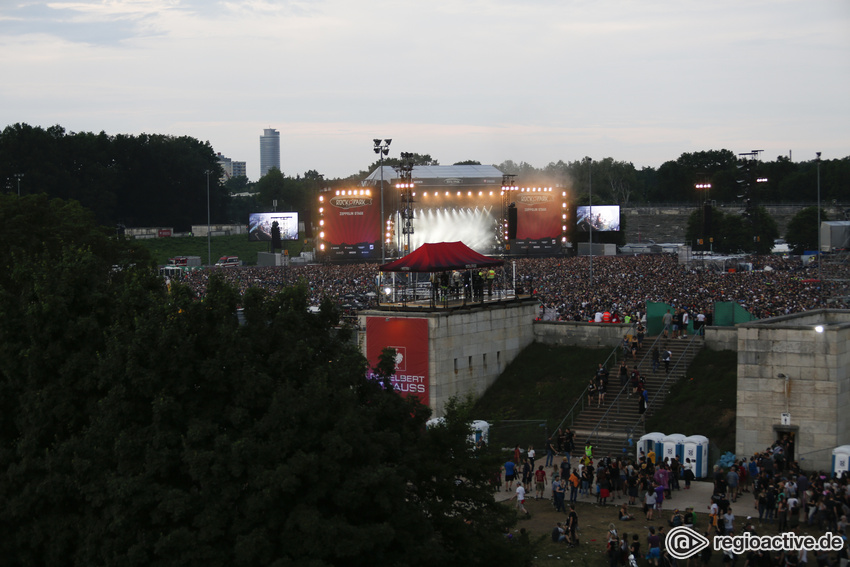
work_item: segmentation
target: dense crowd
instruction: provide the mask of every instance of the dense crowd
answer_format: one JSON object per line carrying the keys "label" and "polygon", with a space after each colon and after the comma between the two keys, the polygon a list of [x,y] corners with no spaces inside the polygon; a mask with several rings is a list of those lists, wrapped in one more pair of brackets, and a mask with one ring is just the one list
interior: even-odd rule
{"label": "dense crowd", "polygon": [[[659,255],[605,256],[593,258],[592,281],[590,277],[590,259],[586,257],[528,258],[507,261],[496,280],[496,290],[519,287],[536,295],[545,306],[555,312],[559,320],[588,321],[599,311],[617,312],[625,314],[646,313],[646,302],[665,302],[692,312],[711,312],[714,301],[736,302],[759,318],[795,313],[823,306],[816,267],[803,267],[799,259],[770,256],[749,256],[741,261],[752,265],[752,271],[722,271],[695,264],[681,266],[674,254]],[[318,305],[325,296],[348,309],[376,307],[378,294],[378,263],[333,265],[329,264],[294,265],[289,267],[247,267],[197,271],[188,274],[185,281],[199,297],[203,297],[208,279],[216,271],[221,273],[243,293],[248,287],[259,287],[274,292],[301,281],[309,285],[311,305]],[[847,302],[838,301],[831,307],[848,308]]]}

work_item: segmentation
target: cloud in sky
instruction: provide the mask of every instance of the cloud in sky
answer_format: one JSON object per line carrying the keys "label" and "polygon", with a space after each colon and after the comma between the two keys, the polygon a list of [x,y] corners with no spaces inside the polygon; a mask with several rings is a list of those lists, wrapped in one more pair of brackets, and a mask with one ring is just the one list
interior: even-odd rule
{"label": "cloud in sky", "polygon": [[831,0],[731,2],[492,0],[374,1],[369,3],[338,0],[299,1],[103,0],[14,1],[0,6],[0,126],[21,122],[44,126],[59,124],[73,131],[105,131],[109,134],[151,132],[198,137],[232,159],[246,161],[252,179],[259,173],[259,136],[267,126],[281,130],[282,170],[293,175],[313,168],[331,178],[355,173],[372,162],[371,139],[393,137],[392,156],[401,151],[427,152],[442,163],[471,159],[494,164],[509,159],[542,166],[552,161],[606,156],[654,167],[687,151],[726,148],[736,151],[764,148],[769,159],[793,149],[795,159],[811,159],[817,150],[832,158],[850,155],[850,114],[845,110],[850,88],[850,4]]}

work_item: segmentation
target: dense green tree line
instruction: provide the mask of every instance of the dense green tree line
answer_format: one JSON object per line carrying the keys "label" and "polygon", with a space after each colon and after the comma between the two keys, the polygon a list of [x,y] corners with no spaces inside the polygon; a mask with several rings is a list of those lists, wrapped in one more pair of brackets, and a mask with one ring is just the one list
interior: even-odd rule
{"label": "dense green tree line", "polygon": [[[759,161],[724,149],[685,153],[675,160],[665,162],[658,169],[647,167],[638,170],[631,162],[617,161],[610,157],[597,160],[580,159],[568,162],[558,161],[541,168],[536,168],[526,163],[504,162],[496,166],[506,173],[514,174],[525,183],[559,183],[566,187],[572,187],[577,201],[583,204],[588,202],[591,179],[594,204],[617,204],[625,206],[647,203],[678,203],[711,200],[727,203],[743,203],[748,188],[750,198],[757,203],[814,203],[817,199],[817,162],[813,160],[795,163],[785,156],[778,156],[775,161]],[[850,184],[850,157],[821,161],[821,198],[824,203],[848,200]],[[697,188],[707,184],[711,185],[711,189]],[[755,183],[760,178],[767,181]]]}
{"label": "dense green tree line", "polygon": [[[303,218],[315,218],[315,199],[318,189],[359,183],[381,164],[377,159],[363,170],[342,179],[327,179],[315,169],[291,177],[276,169],[254,183],[243,177],[219,183],[221,172],[212,146],[193,138],[143,134],[138,136],[66,132],[60,125],[45,129],[17,123],[0,132],[0,181],[8,192],[17,192],[18,174],[24,174],[20,184],[24,194],[45,193],[50,196],[77,200],[94,212],[99,223],[111,226],[120,223],[130,226],[172,226],[179,231],[187,231],[192,224],[205,224],[207,216],[206,171],[210,171],[210,207],[212,223],[245,223],[249,212],[274,209],[299,211]],[[817,199],[817,163],[813,160],[793,163],[787,156],[778,156],[775,161],[757,160],[723,149],[686,153],[655,168],[636,168],[632,163],[608,157],[591,160],[556,161],[540,168],[507,160],[496,166],[505,173],[516,175],[518,185],[553,184],[571,188],[577,204],[588,203],[592,184],[593,204],[695,203],[711,200],[726,204],[752,202],[753,207],[766,203],[814,203]],[[846,201],[850,184],[850,157],[821,161],[821,202]],[[414,165],[440,165],[430,154],[411,153]],[[402,161],[391,154],[384,159],[384,166],[395,167]],[[230,194],[249,192],[254,197],[231,199]],[[458,164],[477,164],[476,160],[464,160]]]}
{"label": "dense green tree line", "polygon": [[170,226],[179,231],[189,231],[192,224],[205,224],[207,219],[207,171],[210,171],[209,200],[212,222],[224,222],[227,215],[228,195],[218,182],[222,172],[211,145],[187,136],[176,137],[152,134],[133,136],[66,132],[60,125],[45,129],[22,124],[6,127],[0,134],[0,177],[8,192],[17,192],[18,179],[14,175],[23,174],[20,180],[21,194],[26,195],[43,193],[51,197],[76,200],[94,212],[98,222],[105,225],[148,226]]}
{"label": "dense green tree line", "polygon": [[[366,378],[367,364],[328,301],[317,315],[308,314],[306,286],[294,287],[274,296],[253,288],[243,297],[214,277],[202,302],[179,284],[167,290],[143,251],[97,227],[93,215],[75,203],[40,196],[1,196],[0,201],[0,240],[6,252],[0,272],[0,466],[4,480],[0,485],[0,565],[30,566],[273,565],[468,565],[523,564],[530,550],[510,543],[502,535],[515,518],[512,509],[494,504],[489,483],[498,461],[469,451],[467,405],[452,404],[444,427],[425,429],[428,409]],[[244,307],[244,325],[236,317],[237,301]]]}

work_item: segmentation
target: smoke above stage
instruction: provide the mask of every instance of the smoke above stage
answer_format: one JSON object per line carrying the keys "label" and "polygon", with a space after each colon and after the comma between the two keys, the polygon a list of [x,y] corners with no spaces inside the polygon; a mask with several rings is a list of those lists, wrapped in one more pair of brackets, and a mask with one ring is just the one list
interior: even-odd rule
{"label": "smoke above stage", "polygon": [[[410,237],[410,249],[414,250],[425,243],[461,241],[474,250],[483,254],[492,254],[496,248],[499,229],[498,212],[494,212],[494,206],[474,206],[476,207],[422,208],[414,208],[414,232]],[[403,250],[407,242],[405,234],[395,234],[397,250]],[[402,226],[401,213],[396,213],[393,221],[396,226]]]}

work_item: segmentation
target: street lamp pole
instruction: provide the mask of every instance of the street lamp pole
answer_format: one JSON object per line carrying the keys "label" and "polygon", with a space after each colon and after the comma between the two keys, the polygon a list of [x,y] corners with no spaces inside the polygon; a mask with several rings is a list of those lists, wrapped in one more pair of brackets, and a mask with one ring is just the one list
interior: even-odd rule
{"label": "street lamp pole", "polygon": [[592,158],[586,157],[585,159],[589,165],[589,218],[590,222],[588,223],[589,229],[589,270],[590,284],[593,285],[593,225],[592,202]]}
{"label": "street lamp pole", "polygon": [[821,220],[820,186],[820,172],[821,152],[816,152],[817,178],[817,225],[818,247],[818,271],[819,289],[823,289],[821,266],[822,265]]}
{"label": "street lamp pole", "polygon": [[209,178],[211,171],[209,170],[205,170],[207,191],[207,211],[208,215],[207,222],[208,256],[208,266],[211,265],[211,251],[210,216],[210,201]]}
{"label": "street lamp pole", "polygon": [[373,139],[374,146],[373,151],[379,155],[380,159],[380,173],[381,217],[381,254],[382,264],[386,263],[386,223],[384,205],[384,189],[383,166],[383,156],[388,154],[392,139],[384,139],[382,144],[382,139]]}
{"label": "street lamp pole", "polygon": [[17,173],[13,176],[17,178],[17,193],[19,198],[21,194],[20,189],[21,178],[25,175],[22,173]]}

